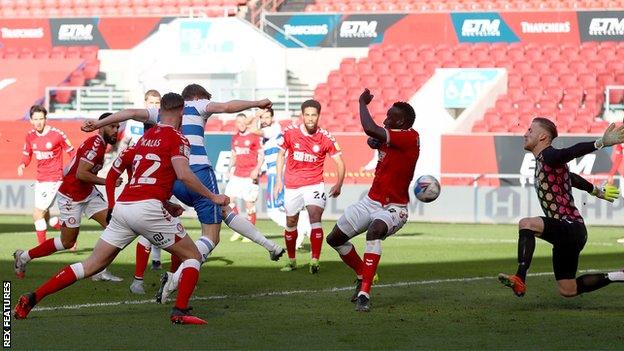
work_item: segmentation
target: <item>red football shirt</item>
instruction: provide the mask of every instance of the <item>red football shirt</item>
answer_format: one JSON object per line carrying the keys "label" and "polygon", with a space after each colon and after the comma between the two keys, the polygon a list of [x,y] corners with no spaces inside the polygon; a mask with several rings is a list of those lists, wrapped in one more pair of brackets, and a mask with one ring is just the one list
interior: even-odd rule
{"label": "red football shirt", "polygon": [[147,131],[135,146],[135,152],[132,170],[133,175],[116,202],[131,202],[154,199],[164,202],[170,198],[174,182],[177,178],[171,160],[180,157],[188,160],[190,153],[190,145],[188,141],[181,133],[170,126],[159,124]]}
{"label": "red football shirt", "polygon": [[46,126],[41,134],[34,129],[27,133],[23,151],[22,163],[27,166],[30,162],[33,154],[37,160],[37,181],[44,182],[59,181],[63,179],[63,169],[62,165],[63,161],[62,151],[71,153],[74,149],[64,132],[54,127]]}
{"label": "red football shirt", "polygon": [[309,134],[302,123],[300,126],[290,126],[285,129],[283,133],[283,139],[280,148],[288,152],[285,166],[284,183],[286,187],[291,189],[309,185],[314,185],[323,182],[323,168],[326,155],[335,156],[340,155],[341,151],[336,141],[326,129],[318,128],[314,134]]}
{"label": "red football shirt", "polygon": [[66,168],[62,183],[59,189],[60,193],[76,202],[82,201],[90,195],[94,188],[94,184],[80,180],[76,177],[78,165],[80,161],[84,161],[94,166],[91,170],[92,174],[97,174],[102,169],[106,147],[106,143],[100,134],[96,134],[83,142],[78,149],[76,154]]}
{"label": "red football shirt", "polygon": [[249,177],[251,172],[258,164],[258,156],[261,145],[260,144],[260,137],[251,133],[238,133],[232,137],[232,152],[236,155],[234,175],[238,177]]}
{"label": "red football shirt", "polygon": [[111,168],[108,173],[106,179],[106,184],[105,186],[107,198],[109,204],[109,208],[113,208],[115,203],[115,194],[116,182],[122,173],[127,170],[129,179],[133,178],[132,177],[132,167],[134,159],[135,153],[135,149],[133,145],[128,148],[123,150],[118,156],[113,163]]}
{"label": "red football shirt", "polygon": [[391,204],[403,206],[409,204],[409,186],[413,176],[419,155],[419,133],[411,128],[407,130],[394,130],[386,129],[387,135],[387,142],[379,148],[379,160],[376,167],[374,180],[368,195],[371,199],[379,202],[383,205]]}

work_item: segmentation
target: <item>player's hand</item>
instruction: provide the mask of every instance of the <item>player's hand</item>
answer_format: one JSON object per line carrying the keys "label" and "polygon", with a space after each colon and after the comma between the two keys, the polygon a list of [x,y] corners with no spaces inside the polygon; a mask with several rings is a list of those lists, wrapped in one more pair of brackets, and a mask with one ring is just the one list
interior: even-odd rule
{"label": "player's hand", "polygon": [[253,180],[257,180],[257,179],[259,175],[259,170],[255,169],[253,169],[250,174],[250,178]]}
{"label": "player's hand", "polygon": [[329,196],[335,198],[339,196],[341,192],[341,184],[335,184],[330,190],[328,194]]}
{"label": "player's hand", "polygon": [[24,171],[25,167],[25,165],[24,164],[20,164],[17,169],[17,173],[19,177],[23,176]]}
{"label": "player's hand", "polygon": [[624,124],[618,127],[616,127],[615,123],[611,123],[605,131],[602,137],[596,141],[598,145],[602,144],[607,147],[612,145],[624,143]]}
{"label": "player's hand", "polygon": [[98,129],[96,121],[88,120],[86,121],[84,121],[82,127],[81,125],[81,130],[84,132],[90,132],[94,131]]}
{"label": "player's hand", "polygon": [[272,107],[272,103],[268,98],[267,100],[266,98],[259,101],[257,107],[261,109],[267,109],[271,107]]}
{"label": "player's hand", "polygon": [[378,149],[381,147],[382,143],[381,141],[372,137],[368,137],[367,142],[368,146],[372,149]]}
{"label": "player's hand", "polygon": [[612,202],[620,196],[620,192],[619,188],[610,184],[606,183],[599,187],[595,185],[593,190],[592,195],[610,202]]}
{"label": "player's hand", "polygon": [[223,194],[215,194],[211,201],[218,205],[223,206],[228,205],[230,202],[230,198],[227,196]]}
{"label": "player's hand", "polygon": [[273,189],[273,198],[276,199],[277,199],[279,194],[282,190],[283,188],[283,183],[282,181],[278,176]]}
{"label": "player's hand", "polygon": [[107,209],[106,222],[108,224],[110,223],[112,216],[113,209],[112,208],[108,208],[110,209]]}
{"label": "player's hand", "polygon": [[369,89],[367,87],[362,93],[359,98],[359,102],[367,105],[371,102],[374,97],[375,96],[371,94]]}
{"label": "player's hand", "polygon": [[180,205],[169,201],[166,201],[163,205],[166,210],[174,217],[178,217],[184,212],[184,208]]}
{"label": "player's hand", "polygon": [[116,187],[118,187],[123,183],[123,179],[121,177],[117,179],[116,182]]}

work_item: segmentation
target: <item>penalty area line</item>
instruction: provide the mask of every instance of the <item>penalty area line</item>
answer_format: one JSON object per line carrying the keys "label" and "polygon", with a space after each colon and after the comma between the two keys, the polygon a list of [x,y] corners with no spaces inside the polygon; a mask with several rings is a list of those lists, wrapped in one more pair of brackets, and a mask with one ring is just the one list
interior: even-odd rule
{"label": "penalty area line", "polygon": [[[354,286],[345,286],[314,290],[308,289],[284,291],[278,291],[241,295],[223,295],[201,296],[195,296],[190,299],[193,301],[222,300],[226,299],[237,298],[244,299],[295,295],[304,294],[331,293],[352,290]],[[142,300],[129,300],[82,304],[41,307],[36,307],[31,311],[46,311],[75,310],[126,305],[141,305],[151,303],[155,303],[155,299],[144,299]],[[475,277],[453,278],[399,282],[383,284],[375,284],[373,288],[393,288],[423,285],[433,285],[449,283],[456,283],[480,281],[497,279],[497,276],[479,276]],[[526,275],[531,277],[548,276],[553,275],[553,272],[539,272]],[[581,273],[586,273],[599,271],[594,269],[578,271]],[[612,271],[612,268],[605,271]]]}

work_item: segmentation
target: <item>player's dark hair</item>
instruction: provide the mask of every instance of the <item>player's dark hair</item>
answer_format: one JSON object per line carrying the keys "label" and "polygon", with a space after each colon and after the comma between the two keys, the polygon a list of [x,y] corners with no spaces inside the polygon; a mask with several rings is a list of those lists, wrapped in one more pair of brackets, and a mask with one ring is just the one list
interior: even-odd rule
{"label": "player's dark hair", "polygon": [[309,100],[307,100],[302,103],[301,108],[302,113],[304,112],[305,108],[311,107],[316,108],[317,111],[320,116],[321,110],[321,105],[317,100],[311,99]]}
{"label": "player's dark hair", "polygon": [[212,95],[203,87],[197,84],[190,84],[185,87],[182,92],[182,96],[185,101],[190,101],[196,99],[211,99]]}
{"label": "player's dark hair", "polygon": [[170,92],[170,93],[165,94],[161,99],[161,109],[165,111],[169,111],[176,110],[180,109],[184,107],[184,98],[180,95],[179,94]]}
{"label": "player's dark hair", "polygon": [[45,119],[46,117],[47,119],[47,111],[44,106],[40,105],[34,105],[32,106],[31,107],[29,113],[30,118],[32,118],[33,114],[37,112],[39,112],[43,113]]}
{"label": "player's dark hair", "polygon": [[160,99],[161,97],[161,95],[157,90],[151,89],[147,91],[146,91],[144,96],[144,100],[147,101],[148,97],[153,96],[151,97],[156,97]]}
{"label": "player's dark hair", "polygon": [[156,125],[156,124],[149,122],[147,122],[143,124],[144,129],[144,133],[146,132],[150,129]]}
{"label": "player's dark hair", "polygon": [[416,117],[415,112],[413,108],[409,103],[401,101],[397,101],[399,102],[396,102],[391,106],[397,109],[402,113],[404,120],[404,127],[407,129],[412,127],[414,123]]}
{"label": "player's dark hair", "polygon": [[542,117],[537,117],[533,119],[533,122],[537,123],[543,128],[544,128],[551,138],[551,140],[555,139],[558,135],[558,133],[556,125],[550,120],[546,118]]}
{"label": "player's dark hair", "polygon": [[113,114],[110,112],[105,112],[107,113],[103,113],[99,118],[99,120],[101,120],[108,117],[109,116]]}
{"label": "player's dark hair", "polygon": [[273,111],[272,107],[270,107],[266,109],[267,113],[268,111],[273,118],[274,115],[274,109]]}

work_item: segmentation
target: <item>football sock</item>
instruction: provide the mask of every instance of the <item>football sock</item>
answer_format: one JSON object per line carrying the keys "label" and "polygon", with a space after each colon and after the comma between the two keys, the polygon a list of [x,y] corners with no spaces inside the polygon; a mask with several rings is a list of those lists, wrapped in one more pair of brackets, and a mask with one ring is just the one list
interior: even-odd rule
{"label": "football sock", "polygon": [[272,241],[263,236],[251,222],[239,215],[233,212],[229,212],[231,213],[226,217],[225,222],[232,230],[240,234],[244,237],[249,239],[255,243],[260,245],[269,251],[276,249],[276,244]]}
{"label": "football sock", "polygon": [[311,250],[311,255],[312,259],[319,259],[320,257],[324,234],[320,221],[316,223],[311,223],[311,232],[310,236]]}
{"label": "football sock", "polygon": [[577,290],[577,294],[579,295],[583,293],[590,292],[601,288],[611,283],[611,281],[608,276],[608,274],[602,273],[596,274],[587,274],[580,276],[576,278]]}
{"label": "football sock", "polygon": [[288,256],[291,260],[296,258],[296,242],[298,234],[297,231],[296,227],[286,227],[284,233],[285,241],[286,249],[287,247]]}
{"label": "football sock", "polygon": [[179,287],[176,300],[175,307],[181,309],[187,309],[189,300],[195,288],[199,276],[200,262],[194,259],[189,259],[184,261],[181,265],[182,271],[179,283]]}
{"label": "football sock", "polygon": [[35,292],[35,298],[37,302],[41,301],[45,297],[67,287],[80,279],[84,278],[84,269],[82,263],[77,263],[64,267],[61,271],[38,288]]}
{"label": "football sock", "polygon": [[57,230],[60,230],[61,228],[61,224],[59,218],[55,216],[56,217],[52,217],[48,220],[48,224],[53,228]]}
{"label": "football sock", "polygon": [[155,246],[152,246],[150,243],[151,248],[152,260],[157,261],[161,261],[161,250],[159,247]]}
{"label": "football sock", "polygon": [[335,248],[343,262],[353,269],[358,279],[362,279],[363,263],[362,259],[360,257],[357,253],[354,246],[351,242],[347,241],[346,243],[342,245]]}
{"label": "football sock", "polygon": [[38,241],[39,244],[42,244],[46,239],[47,226],[46,221],[44,218],[42,218],[35,221],[34,224]]}
{"label": "football sock", "polygon": [[367,240],[365,253],[363,259],[362,283],[360,293],[357,295],[364,295],[369,298],[370,292],[376,270],[381,257],[381,240],[377,239],[378,240]]}
{"label": "football sock", "polygon": [[518,252],[518,268],[516,274],[519,277],[525,282],[527,272],[530,266],[533,255],[535,248],[535,237],[534,232],[528,229],[519,229]]}
{"label": "football sock", "polygon": [[139,241],[136,246],[136,255],[135,270],[134,277],[137,279],[143,279],[147,264],[149,259],[151,244],[146,247]]}
{"label": "football sock", "polygon": [[36,247],[35,247],[28,251],[27,257],[22,256],[23,262],[27,262],[33,259],[48,256],[58,251],[66,250],[65,249],[60,238],[51,238],[45,241]]}
{"label": "football sock", "polygon": [[202,259],[201,263],[203,263],[207,261],[208,257],[212,251],[215,247],[215,245],[211,240],[206,237],[202,236],[202,237],[195,241],[195,243],[202,257]]}

